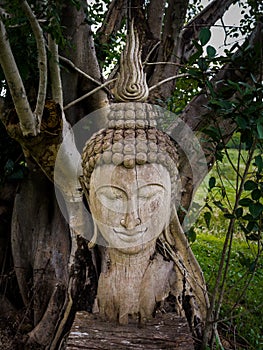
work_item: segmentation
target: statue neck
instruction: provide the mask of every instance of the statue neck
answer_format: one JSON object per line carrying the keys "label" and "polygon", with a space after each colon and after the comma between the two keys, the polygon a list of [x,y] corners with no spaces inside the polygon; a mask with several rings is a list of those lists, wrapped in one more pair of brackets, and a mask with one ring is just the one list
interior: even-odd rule
{"label": "statue neck", "polygon": [[108,249],[109,257],[111,263],[114,264],[121,264],[126,266],[138,266],[142,263],[148,262],[151,257],[154,253],[155,249],[155,242],[151,243],[149,243],[149,244],[139,251],[135,253],[127,253],[118,249],[114,248],[112,248]]}

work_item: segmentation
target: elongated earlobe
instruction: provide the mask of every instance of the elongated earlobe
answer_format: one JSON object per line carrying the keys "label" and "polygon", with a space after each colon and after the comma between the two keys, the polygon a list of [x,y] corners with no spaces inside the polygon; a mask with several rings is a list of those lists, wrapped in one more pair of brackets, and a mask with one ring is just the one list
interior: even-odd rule
{"label": "elongated earlobe", "polygon": [[176,245],[175,244],[175,239],[172,234],[170,229],[170,225],[167,225],[165,228],[164,232],[164,236],[167,242],[172,246]]}

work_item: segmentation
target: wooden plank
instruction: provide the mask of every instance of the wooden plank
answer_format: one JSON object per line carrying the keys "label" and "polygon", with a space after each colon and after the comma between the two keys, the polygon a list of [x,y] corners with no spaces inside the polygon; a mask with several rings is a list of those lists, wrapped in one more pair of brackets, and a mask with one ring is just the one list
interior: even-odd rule
{"label": "wooden plank", "polygon": [[188,325],[185,319],[171,314],[164,314],[155,318],[147,323],[146,325],[140,326],[134,323],[126,325],[120,325],[100,320],[98,316],[83,311],[77,313],[72,327],[66,343],[66,350],[84,350],[88,349],[105,350],[125,350],[130,349],[159,350],[163,349],[184,350],[194,350],[193,340],[189,331]]}

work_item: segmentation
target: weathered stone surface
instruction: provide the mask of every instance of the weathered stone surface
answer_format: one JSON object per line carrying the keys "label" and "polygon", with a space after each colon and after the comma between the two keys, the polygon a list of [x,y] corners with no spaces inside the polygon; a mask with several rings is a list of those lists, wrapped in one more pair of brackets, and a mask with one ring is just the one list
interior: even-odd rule
{"label": "weathered stone surface", "polygon": [[148,322],[144,325],[140,326],[136,323],[131,323],[127,325],[120,325],[103,321],[97,316],[83,311],[77,313],[66,343],[65,350],[80,350],[93,349],[100,350],[104,349],[109,350],[124,350],[128,349],[159,350],[163,349],[184,350],[194,350],[193,340],[189,331],[188,325],[185,319],[171,314],[163,314]]}

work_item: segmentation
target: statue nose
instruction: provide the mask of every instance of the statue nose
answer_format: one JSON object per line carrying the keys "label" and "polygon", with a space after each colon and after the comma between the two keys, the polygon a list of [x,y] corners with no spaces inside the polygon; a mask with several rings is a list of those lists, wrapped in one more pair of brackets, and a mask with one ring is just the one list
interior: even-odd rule
{"label": "statue nose", "polygon": [[133,229],[142,223],[141,222],[141,221],[138,214],[138,209],[137,198],[134,197],[130,199],[127,204],[127,211],[122,219],[121,218],[120,225],[129,230]]}
{"label": "statue nose", "polygon": [[139,217],[138,216],[137,212],[133,212],[131,213],[127,213],[125,216],[125,218],[121,219],[120,224],[125,228],[130,230],[133,229],[141,224],[141,221]]}

